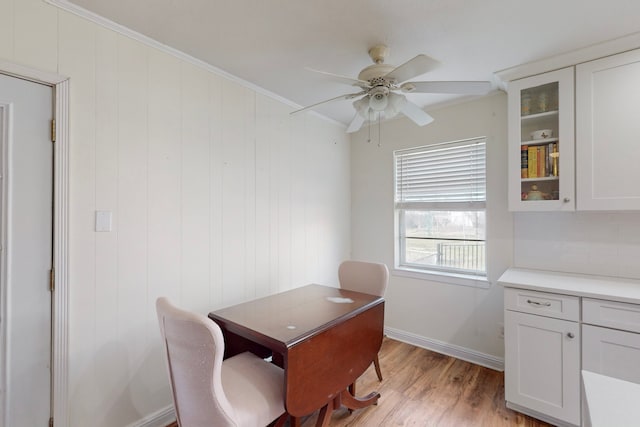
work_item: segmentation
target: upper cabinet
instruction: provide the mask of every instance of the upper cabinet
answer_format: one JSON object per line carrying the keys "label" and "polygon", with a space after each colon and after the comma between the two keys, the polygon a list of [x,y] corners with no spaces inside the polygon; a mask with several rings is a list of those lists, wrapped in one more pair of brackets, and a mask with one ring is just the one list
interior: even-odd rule
{"label": "upper cabinet", "polygon": [[576,174],[577,208],[581,210],[640,210],[640,183],[638,172],[640,168],[640,50],[635,50],[576,65]]}
{"label": "upper cabinet", "polygon": [[640,181],[637,174],[640,169],[640,48],[578,64],[570,67],[509,82],[508,87],[509,183],[509,210],[514,211],[547,211],[598,210],[609,211],[640,210]]}
{"label": "upper cabinet", "polygon": [[574,69],[572,67],[510,82],[508,88],[508,157],[509,161],[508,172],[509,209],[513,211],[571,211],[575,209],[574,196],[575,185],[574,180]]}

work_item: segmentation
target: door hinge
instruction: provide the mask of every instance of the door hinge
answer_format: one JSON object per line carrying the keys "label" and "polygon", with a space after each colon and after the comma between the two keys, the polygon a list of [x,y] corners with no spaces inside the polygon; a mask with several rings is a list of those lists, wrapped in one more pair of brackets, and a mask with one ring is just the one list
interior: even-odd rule
{"label": "door hinge", "polygon": [[56,141],[56,123],[55,119],[52,119],[51,122],[51,141],[54,142]]}
{"label": "door hinge", "polygon": [[55,270],[53,267],[50,271],[50,290],[51,292],[55,291]]}
{"label": "door hinge", "polygon": [[50,417],[49,422],[49,427],[53,427],[54,425],[53,417]]}

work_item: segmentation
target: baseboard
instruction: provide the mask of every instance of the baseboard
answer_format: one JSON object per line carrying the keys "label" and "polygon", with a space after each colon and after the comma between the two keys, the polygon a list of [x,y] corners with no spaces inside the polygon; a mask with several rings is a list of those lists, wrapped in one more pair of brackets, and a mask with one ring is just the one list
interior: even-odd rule
{"label": "baseboard", "polygon": [[128,425],[127,427],[165,427],[170,424],[176,421],[175,411],[173,405],[169,405],[133,423]]}
{"label": "baseboard", "polygon": [[426,349],[457,358],[463,360],[498,371],[504,371],[504,359],[459,346],[407,332],[393,328],[385,327],[384,330],[386,335],[391,338]]}
{"label": "baseboard", "polygon": [[521,406],[510,402],[506,402],[506,407],[513,410],[537,419],[558,427],[577,427],[576,425],[554,418],[541,413]]}

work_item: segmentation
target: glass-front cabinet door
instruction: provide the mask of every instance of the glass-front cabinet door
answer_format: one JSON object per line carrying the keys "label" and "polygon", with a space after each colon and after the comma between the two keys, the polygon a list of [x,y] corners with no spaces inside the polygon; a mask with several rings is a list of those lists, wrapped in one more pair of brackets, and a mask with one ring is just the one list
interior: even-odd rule
{"label": "glass-front cabinet door", "polygon": [[574,143],[574,68],[571,67],[510,82],[508,86],[508,137],[509,211],[575,211]]}

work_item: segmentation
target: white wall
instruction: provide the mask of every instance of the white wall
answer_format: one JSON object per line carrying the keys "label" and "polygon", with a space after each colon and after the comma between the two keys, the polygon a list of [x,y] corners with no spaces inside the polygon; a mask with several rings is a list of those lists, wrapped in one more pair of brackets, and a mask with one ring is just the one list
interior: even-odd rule
{"label": "white wall", "polygon": [[[204,313],[223,306],[313,282],[337,284],[337,264],[350,254],[349,144],[342,127],[309,115],[290,117],[292,108],[239,84],[37,0],[0,0],[0,55],[2,59],[69,76],[71,89],[70,178],[70,372],[69,385],[71,426],[126,426],[170,405],[169,387],[161,353],[154,303],[157,296],[166,295],[180,305]],[[95,210],[113,210],[113,232],[94,233]]]}
{"label": "white wall", "polygon": [[393,150],[481,136],[487,136],[487,222],[488,276],[492,286],[488,289],[442,283],[405,277],[392,272],[386,295],[385,326],[410,337],[413,342],[434,348],[440,344],[467,354],[470,358],[486,356],[499,364],[504,354],[504,342],[499,337],[499,326],[503,318],[503,304],[502,289],[495,281],[512,262],[512,216],[507,210],[507,152],[506,94],[498,93],[473,101],[429,111],[436,121],[424,127],[418,127],[404,118],[381,123],[381,147],[378,147],[378,125],[371,127],[371,143],[366,143],[370,129],[364,128],[352,137],[352,258],[384,262],[391,268],[394,264]]}
{"label": "white wall", "polygon": [[610,276],[640,279],[640,212],[575,212],[573,213],[515,213],[515,233],[514,264],[519,267],[556,271]]}

